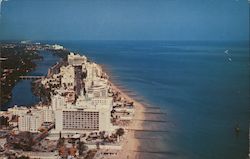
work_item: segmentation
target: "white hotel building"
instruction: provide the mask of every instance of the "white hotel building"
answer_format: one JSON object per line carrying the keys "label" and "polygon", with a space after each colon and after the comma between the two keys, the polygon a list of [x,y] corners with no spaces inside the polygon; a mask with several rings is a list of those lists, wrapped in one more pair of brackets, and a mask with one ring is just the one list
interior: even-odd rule
{"label": "white hotel building", "polygon": [[68,133],[74,133],[78,132],[79,133],[87,131],[112,131],[111,126],[109,114],[111,115],[109,110],[103,108],[97,109],[90,109],[92,108],[86,109],[73,108],[71,109],[65,109],[57,110],[55,111],[56,121],[56,125],[55,129],[57,132]]}
{"label": "white hotel building", "polygon": [[[113,98],[108,96],[108,90],[109,88],[107,80],[100,78],[101,74],[101,68],[97,64],[88,62],[85,56],[75,55],[71,53],[68,57],[68,61],[69,65],[65,67],[73,67],[81,65],[82,67],[82,71],[87,74],[86,78],[82,79],[84,81],[85,85],[86,94],[83,94],[83,89],[74,104],[67,102],[66,97],[60,92],[52,97],[52,108],[55,113],[55,128],[54,133],[58,133],[60,132],[63,134],[80,133],[92,131],[106,131],[108,132],[114,130],[111,121],[111,114],[113,103]],[[63,76],[69,76],[68,70],[67,72],[61,73],[63,79]]]}
{"label": "white hotel building", "polygon": [[80,66],[86,63],[87,63],[87,59],[86,56],[81,56],[78,54],[75,55],[75,54],[71,52],[68,56],[68,61],[69,65],[76,66]]}
{"label": "white hotel building", "polygon": [[[113,103],[113,98],[108,96],[108,91],[109,87],[107,79],[101,78],[102,72],[101,67],[94,63],[88,62],[85,56],[75,55],[71,53],[68,57],[69,66],[61,66],[59,76],[52,76],[55,77],[62,83],[61,87],[55,90],[55,93],[51,93],[51,107],[36,107],[32,108],[16,107],[9,109],[8,111],[15,115],[19,116],[18,125],[20,131],[38,132],[40,127],[41,127],[42,123],[47,122],[55,123],[55,129],[50,132],[56,134],[60,133],[65,134],[69,134],[82,133],[94,131],[103,131],[110,132],[114,130],[114,128],[111,122],[111,114]],[[84,89],[82,88],[77,98],[71,98],[75,101],[69,100],[69,93],[74,94],[74,88],[76,79],[75,74],[75,67],[79,67],[80,64],[83,72],[86,73],[86,78],[81,79],[84,83]],[[42,83],[46,83],[51,77],[47,78],[45,82],[42,81]]]}
{"label": "white hotel building", "polygon": [[87,95],[80,95],[74,104],[66,103],[65,99],[61,95],[56,95],[52,97],[52,108],[55,109],[55,128],[56,132],[67,133],[71,133],[87,131],[112,131],[111,117],[111,113],[113,104],[113,98],[107,96],[107,86],[100,86],[88,91]]}
{"label": "white hotel building", "polygon": [[19,131],[25,131],[34,132],[38,132],[38,131],[42,124],[43,123],[42,118],[40,113],[26,113],[28,114],[24,114],[20,116],[19,115],[18,124]]}
{"label": "white hotel building", "polygon": [[54,115],[53,110],[47,107],[35,107],[31,109],[20,107],[22,108],[15,108],[15,112],[19,112],[18,115],[19,116],[18,121],[18,127],[19,131],[25,131],[34,132],[38,132],[40,127],[42,126],[42,123],[47,122],[53,123],[54,121]]}

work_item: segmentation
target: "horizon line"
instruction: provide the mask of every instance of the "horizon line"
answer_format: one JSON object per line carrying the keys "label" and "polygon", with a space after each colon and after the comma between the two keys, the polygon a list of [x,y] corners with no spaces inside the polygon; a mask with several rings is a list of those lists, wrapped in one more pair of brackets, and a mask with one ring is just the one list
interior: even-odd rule
{"label": "horizon line", "polygon": [[249,42],[250,40],[250,39],[229,39],[231,40],[223,39],[217,39],[199,40],[191,40],[193,39],[188,40],[188,39],[183,40],[179,40],[161,39],[129,39],[0,39],[0,41],[11,41],[15,42],[20,41],[32,41],[36,42],[43,41],[173,41],[177,42],[179,41],[186,42],[190,41],[199,42],[217,42]]}

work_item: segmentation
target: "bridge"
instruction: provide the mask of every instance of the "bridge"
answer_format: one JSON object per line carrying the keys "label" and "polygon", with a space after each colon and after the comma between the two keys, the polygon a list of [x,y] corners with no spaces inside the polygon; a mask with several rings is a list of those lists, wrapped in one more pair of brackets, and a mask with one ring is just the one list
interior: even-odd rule
{"label": "bridge", "polygon": [[19,76],[20,79],[28,80],[33,79],[41,79],[45,77],[46,76]]}

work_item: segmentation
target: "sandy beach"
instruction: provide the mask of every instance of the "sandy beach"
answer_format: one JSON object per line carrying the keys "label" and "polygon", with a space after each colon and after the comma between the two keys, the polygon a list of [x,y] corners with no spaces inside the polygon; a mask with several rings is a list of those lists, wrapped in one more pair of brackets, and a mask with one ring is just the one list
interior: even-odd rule
{"label": "sandy beach", "polygon": [[121,141],[122,150],[119,151],[117,155],[112,157],[106,158],[107,157],[106,155],[105,159],[138,159],[140,154],[136,152],[139,151],[140,146],[140,142],[135,136],[136,131],[133,130],[143,130],[144,128],[144,124],[143,120],[145,120],[145,113],[146,106],[132,97],[131,96],[135,94],[133,93],[135,92],[126,90],[121,86],[114,80],[109,77],[113,77],[112,73],[109,70],[108,66],[102,64],[98,64],[102,69],[104,74],[105,73],[108,77],[108,81],[111,86],[112,90],[120,93],[120,96],[130,102],[133,102],[134,108],[134,114],[133,119],[129,122],[128,126],[124,127],[125,131],[125,134],[121,137]]}
{"label": "sandy beach", "polygon": [[[134,115],[132,120],[126,128],[125,126],[125,134],[122,138],[121,145],[122,145],[122,149],[118,154],[115,158],[124,159],[134,159],[139,158],[138,153],[136,153],[139,149],[140,145],[140,141],[134,137],[136,132],[132,129],[141,130],[143,130],[144,129],[143,124],[144,126],[144,122],[140,122],[144,120],[145,120],[145,110],[145,105],[137,101],[128,94],[130,93],[124,93],[128,91],[126,91],[122,88],[115,82],[109,78],[108,79],[108,80],[111,85],[111,87],[114,91],[119,92],[121,96],[129,101],[134,103],[134,111],[135,109]],[[103,65],[99,65],[102,69],[104,73],[110,77],[112,76],[112,74],[109,70],[107,66]],[[138,118],[141,121],[139,122],[138,123]]]}
{"label": "sandy beach", "polygon": [[126,93],[118,86],[111,82],[110,82],[112,89],[120,93],[122,97],[127,99],[129,101],[133,101],[134,103],[135,112],[134,115],[133,120],[132,120],[126,128],[125,132],[126,132],[121,142],[122,148],[122,150],[118,153],[118,157],[117,155],[116,158],[123,159],[133,159],[138,158],[136,151],[140,150],[139,149],[140,144],[139,140],[135,138],[135,131],[133,131],[133,129],[142,130],[143,128],[143,122],[137,122],[134,120],[135,118],[137,119],[144,120],[145,118],[145,114],[143,113],[145,109],[145,106],[137,101],[135,100]]}

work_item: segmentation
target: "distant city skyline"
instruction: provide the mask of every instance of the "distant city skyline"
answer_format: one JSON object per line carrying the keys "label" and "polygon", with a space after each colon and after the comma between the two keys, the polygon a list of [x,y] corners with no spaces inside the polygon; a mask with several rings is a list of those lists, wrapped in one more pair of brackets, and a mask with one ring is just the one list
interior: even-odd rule
{"label": "distant city skyline", "polygon": [[0,39],[3,40],[249,40],[249,8],[248,4],[249,0],[223,0],[219,1],[213,0],[202,1],[194,0],[187,1],[179,0],[160,0],[156,1],[150,0],[125,1],[115,0],[103,1],[97,0],[89,1],[47,0],[21,0],[0,0],[1,7],[0,12],[1,16],[0,23]]}

